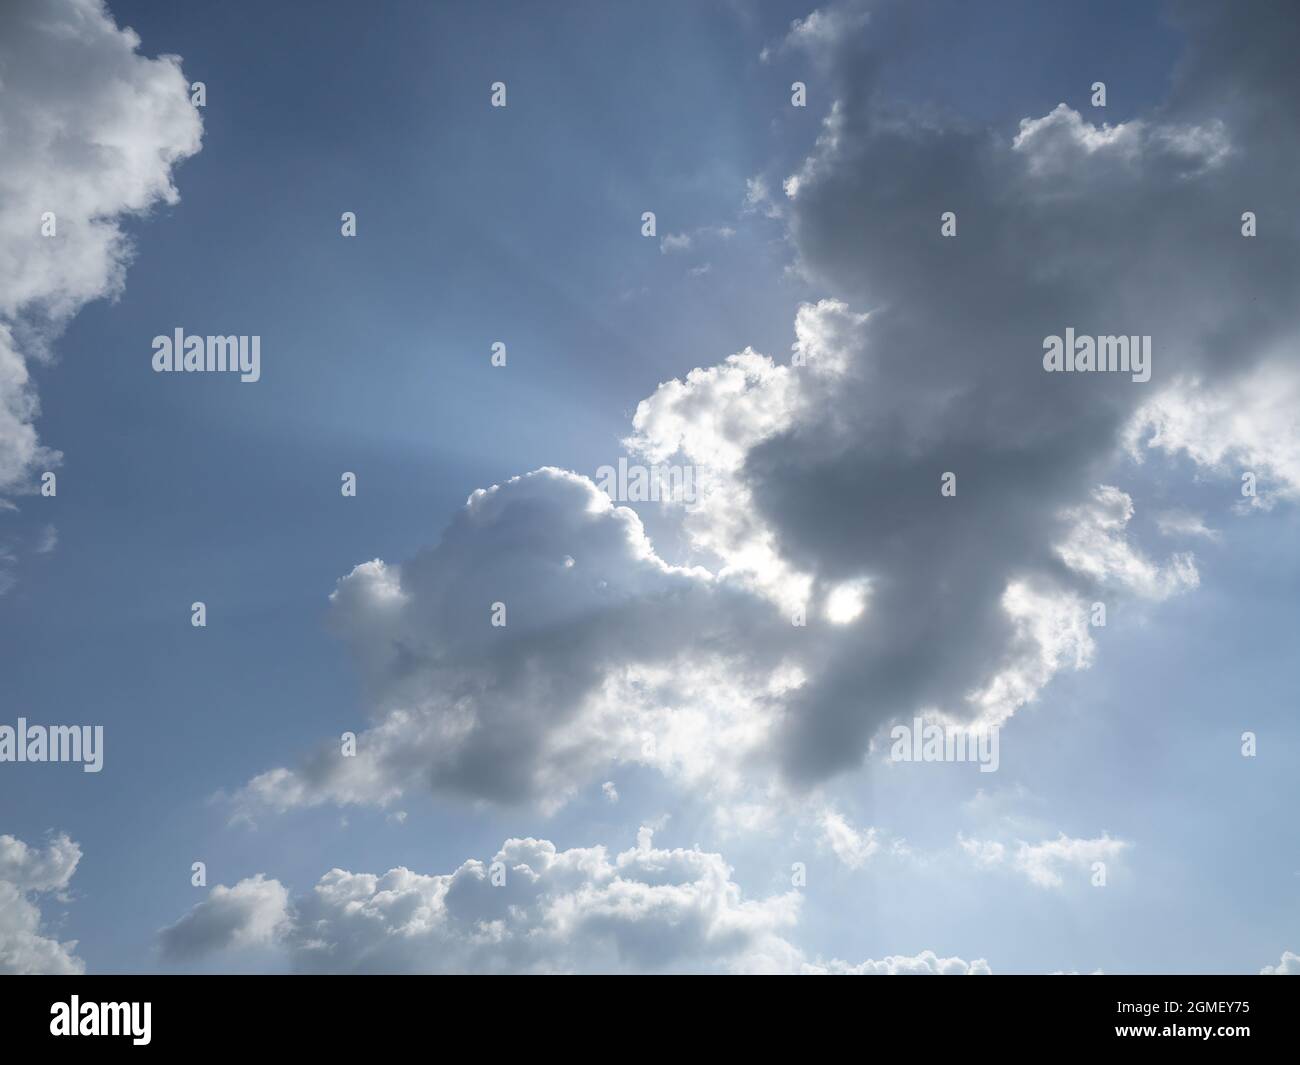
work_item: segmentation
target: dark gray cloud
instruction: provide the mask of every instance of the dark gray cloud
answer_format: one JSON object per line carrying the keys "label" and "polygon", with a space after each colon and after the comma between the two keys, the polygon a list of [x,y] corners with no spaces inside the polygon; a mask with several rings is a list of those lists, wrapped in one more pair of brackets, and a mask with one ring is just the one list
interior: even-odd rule
{"label": "dark gray cloud", "polygon": [[[856,764],[881,719],[928,705],[959,711],[963,695],[1006,651],[1014,626],[999,602],[1006,586],[1024,578],[1099,595],[1063,566],[1057,549],[1074,509],[1113,471],[1131,421],[1152,398],[1193,379],[1211,392],[1266,362],[1278,343],[1297,334],[1293,295],[1300,272],[1295,212],[1288,205],[1296,160],[1296,110],[1277,98],[1275,84],[1289,82],[1281,40],[1294,35],[1300,12],[1284,3],[1245,17],[1218,4],[1182,8],[1188,53],[1167,103],[1125,125],[1106,126],[1104,109],[1081,115],[1064,106],[1010,130],[977,128],[887,99],[880,90],[882,67],[907,61],[909,6],[882,2],[852,39],[817,43],[840,95],[815,149],[787,184],[785,214],[802,270],[821,287],[870,316],[861,327],[860,351],[825,404],[748,451],[742,477],[783,558],[824,578],[870,577],[871,604],[854,649],[800,692],[789,714],[783,754],[790,773],[809,780]],[[1154,349],[1152,381],[1142,385],[1121,374],[1046,374],[1041,367],[1042,339],[1069,327],[1088,335],[1151,335]],[[1243,239],[1240,214],[1253,209],[1268,221],[1266,238]],[[958,473],[958,498],[939,498],[941,472]],[[958,236],[940,236],[940,215],[956,212]]]}

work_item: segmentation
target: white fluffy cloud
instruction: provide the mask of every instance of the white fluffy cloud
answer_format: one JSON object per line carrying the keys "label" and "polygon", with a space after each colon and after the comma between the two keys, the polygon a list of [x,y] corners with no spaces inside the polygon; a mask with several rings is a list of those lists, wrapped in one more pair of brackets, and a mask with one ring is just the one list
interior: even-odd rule
{"label": "white fluffy cloud", "polygon": [[[721,856],[700,851],[655,848],[650,830],[642,828],[635,847],[612,856],[602,847],[560,850],[547,840],[511,839],[487,862],[470,859],[449,875],[423,875],[401,867],[380,875],[331,870],[305,895],[294,900],[291,919],[278,939],[294,969],[315,972],[607,972],[660,970],[683,971],[789,971],[799,964],[799,954],[782,936],[796,922],[801,897],[794,891],[760,900],[744,899]],[[237,893],[264,895],[275,882],[258,878],[206,899],[164,934],[173,948],[184,942],[187,955],[248,941],[256,911],[248,907],[237,913],[223,903]],[[191,933],[207,927],[218,908],[222,936]]]}
{"label": "white fluffy cloud", "polygon": [[1300,360],[1293,353],[1300,348],[1300,333],[1290,340],[1289,360],[1275,357],[1235,381],[1211,384],[1197,380],[1180,380],[1138,410],[1127,430],[1127,442],[1132,453],[1140,462],[1147,450],[1186,456],[1196,464],[1229,480],[1238,481],[1243,473],[1254,473],[1258,483],[1255,497],[1239,496],[1238,510],[1270,509],[1278,499],[1294,500],[1300,497]]}
{"label": "white fluffy cloud", "polygon": [[[118,29],[101,0],[15,0],[0,7],[0,310],[0,494],[26,492],[33,470],[57,463],[60,455],[40,443],[35,425],[39,405],[30,380],[29,359],[47,357],[49,341],[84,303],[120,293],[132,249],[122,227],[124,218],[179,199],[171,177],[175,165],[200,149],[201,123],[176,56],[149,59],[139,54],[140,40],[130,29]],[[54,215],[55,236],[42,235],[43,215]]]}
{"label": "white fluffy cloud", "polygon": [[78,974],[84,972],[84,963],[75,956],[76,941],[63,942],[42,933],[42,916],[36,897],[44,894],[57,896],[67,888],[81,856],[80,847],[65,835],[55,836],[44,849],[33,848],[11,835],[0,835],[0,974]]}
{"label": "white fluffy cloud", "polygon": [[1110,179],[1115,164],[1150,166],[1158,159],[1161,165],[1171,164],[1179,176],[1190,176],[1219,166],[1231,150],[1223,122],[1216,119],[1204,126],[1185,126],[1147,123],[1141,120],[1115,125],[1094,125],[1063,103],[1041,119],[1023,119],[1011,149],[1024,155],[1033,179],[1078,182],[1092,174],[1104,180]]}
{"label": "white fluffy cloud", "polygon": [[[931,951],[858,963],[810,961],[788,938],[797,925],[803,895],[793,890],[760,899],[746,899],[721,854],[655,847],[651,829],[641,828],[635,847],[612,855],[602,846],[561,850],[545,839],[508,839],[489,861],[468,860],[450,874],[426,875],[398,867],[380,875],[332,869],[309,892],[291,901],[287,920],[275,922],[275,940],[294,971],[340,973],[541,973],[694,972],[844,974],[976,974],[989,972],[987,962],[938,957]],[[283,888],[275,893],[275,905],[231,907],[232,896],[265,899],[278,884],[260,876],[229,889],[219,888],[163,934],[172,956],[191,958],[266,940],[265,932],[282,912]],[[222,934],[207,934],[214,923]]]}

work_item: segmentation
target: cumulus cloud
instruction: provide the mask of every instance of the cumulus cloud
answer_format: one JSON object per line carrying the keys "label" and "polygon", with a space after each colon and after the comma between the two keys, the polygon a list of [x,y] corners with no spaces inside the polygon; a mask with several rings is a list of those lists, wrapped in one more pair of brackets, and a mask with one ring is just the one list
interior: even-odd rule
{"label": "cumulus cloud", "polygon": [[0,835],[0,974],[79,974],[85,971],[84,963],[75,956],[76,941],[61,942],[42,933],[42,915],[36,899],[41,895],[59,897],[67,888],[81,856],[80,846],[62,834],[53,838],[44,849],[34,848],[11,835]]}
{"label": "cumulus cloud", "polygon": [[[101,0],[15,0],[0,7],[0,277],[0,495],[30,491],[32,471],[58,463],[60,455],[40,442],[35,425],[39,404],[31,383],[30,360],[47,358],[49,342],[84,303],[120,293],[132,248],[121,223],[159,203],[175,203],[179,197],[171,179],[174,166],[200,149],[201,123],[176,56],[149,59],[139,53],[141,41],[132,30],[118,28]],[[50,220],[52,214],[53,236],[42,235]]]}
{"label": "cumulus cloud", "polygon": [[[1149,561],[1126,537],[1133,501],[1118,489],[1093,486],[1085,504],[1068,505],[1056,487],[1045,487],[1046,504],[1034,492],[1048,475],[1031,453],[1020,456],[1022,482],[999,467],[1016,449],[990,440],[947,441],[943,394],[918,380],[907,404],[891,403],[882,381],[901,370],[869,344],[875,314],[855,313],[841,301],[827,300],[799,309],[790,364],[748,351],[664,385],[638,406],[628,447],[651,463],[680,458],[706,467],[693,502],[684,505],[683,528],[700,557],[711,559],[720,577],[739,584],[791,616],[820,610],[844,631],[799,662],[809,682],[792,692],[778,747],[786,776],[810,782],[858,764],[882,722],[934,706],[954,717],[1000,723],[1033,698],[1060,668],[1083,668],[1093,660],[1086,608],[1100,585],[1115,585],[1123,593],[1161,598],[1196,583],[1191,556],[1178,556],[1164,568]],[[958,494],[951,503],[940,496],[940,472],[958,465]],[[919,655],[921,647],[943,647],[941,654]]]}
{"label": "cumulus cloud", "polygon": [[272,943],[287,920],[288,892],[278,881],[266,879],[260,874],[229,887],[216,885],[205,900],[194,907],[183,917],[160,933],[161,954],[166,960],[180,961],[198,957],[213,951],[244,948]]}
{"label": "cumulus cloud", "polygon": [[705,790],[739,788],[745,759],[759,757],[784,693],[801,680],[797,669],[784,664],[782,619],[754,612],[744,590],[723,586],[705,568],[670,566],[654,552],[634,511],[616,506],[586,477],[544,468],[473,495],[437,545],[399,566],[376,560],[359,566],[340,582],[330,601],[333,625],[352,648],[366,681],[375,724],[358,736],[356,756],[343,758],[337,743],[323,748],[298,769],[276,768],[252,780],[236,799],[241,813],[333,802],[388,803],[410,788],[508,802],[536,800],[553,809],[609,764],[642,763]]}
{"label": "cumulus cloud", "polygon": [[[679,567],[663,561],[632,511],[613,506],[584,477],[546,468],[475,494],[436,544],[406,563],[364,562],[338,583],[330,613],[363,669],[372,724],[349,759],[332,744],[295,768],[271,768],[239,793],[241,812],[336,802],[389,803],[412,788],[554,808],[619,764],[649,765],[689,791],[716,798],[722,819],[761,825],[764,804],[815,791],[836,775],[859,768],[887,724],[928,711],[958,723],[1004,724],[1064,670],[1087,669],[1097,658],[1088,607],[1123,595],[1164,601],[1199,584],[1192,552],[1152,558],[1131,521],[1140,504],[1123,485],[1131,454],[1177,450],[1205,464],[1240,455],[1288,478],[1288,446],[1179,413],[1178,399],[1193,380],[1219,403],[1273,394],[1255,384],[1300,332],[1292,295],[1300,278],[1300,234],[1277,218],[1267,242],[1240,236],[1242,187],[1285,200],[1296,168],[1295,116],[1272,97],[1273,82],[1290,84],[1290,57],[1273,31],[1242,29],[1227,13],[1184,18],[1189,51],[1164,103],[1120,125],[1099,124],[1062,105],[1010,128],[987,128],[912,110],[885,96],[881,72],[907,53],[909,5],[877,3],[864,32],[861,5],[832,6],[794,26],[790,43],[816,48],[835,99],[780,211],[800,273],[828,296],[798,308],[789,357],[744,350],[662,384],[637,406],[626,447],[649,463],[682,462],[698,467],[696,498],[672,503],[688,555]],[[1120,373],[1044,373],[1043,340],[1070,329],[1082,335],[1151,335],[1153,374],[1146,384]],[[1044,883],[1064,857],[1050,850],[1016,859]],[[1240,43],[1230,70],[1219,53],[1224,34]],[[766,176],[749,184],[751,207],[766,203]],[[955,211],[958,236],[941,236],[940,213]],[[507,605],[507,627],[489,625],[492,603]],[[1294,439],[1283,404],[1270,426]],[[940,493],[944,474],[955,475],[955,495]]]}
{"label": "cumulus cloud", "polygon": [[[292,918],[277,937],[293,969],[311,972],[463,972],[792,971],[801,959],[782,934],[796,923],[801,897],[793,891],[759,900],[745,900],[722,856],[695,850],[657,848],[649,829],[640,830],[636,847],[611,855],[603,846],[559,850],[549,840],[511,839],[487,862],[470,859],[449,875],[424,875],[399,867],[380,875],[330,870],[309,893],[292,901]],[[197,954],[250,941],[260,910],[224,906],[217,921],[222,934],[179,935]],[[219,889],[164,934],[176,943],[179,929],[205,926]],[[261,897],[274,885],[282,901],[283,887],[259,877],[228,890],[221,900],[240,892]],[[258,928],[269,927],[264,912]]]}
{"label": "cumulus cloud", "polygon": [[1011,149],[1024,154],[1032,178],[1075,182],[1092,174],[1104,180],[1111,179],[1118,164],[1166,168],[1182,177],[1191,176],[1220,165],[1231,150],[1222,121],[1216,120],[1205,126],[1183,126],[1148,123],[1140,120],[1113,126],[1092,124],[1063,103],[1039,119],[1023,119]]}
{"label": "cumulus cloud", "polygon": [[[1273,213],[1268,244],[1241,236],[1242,191],[1284,203],[1296,162],[1295,117],[1269,86],[1290,83],[1287,52],[1260,20],[1247,29],[1210,5],[1183,20],[1188,50],[1165,103],[1120,126],[1096,123],[1062,104],[1007,131],[903,106],[884,91],[889,65],[905,62],[916,10],[903,3],[878,3],[865,30],[831,29],[866,10],[861,4],[831,4],[804,26],[826,60],[835,98],[813,149],[790,176],[783,214],[803,277],[835,298],[802,313],[837,327],[829,389],[818,392],[816,374],[765,372],[773,383],[708,396],[706,370],[652,401],[651,442],[680,442],[685,455],[724,454],[724,487],[704,496],[687,523],[733,564],[749,561],[787,601],[832,581],[867,580],[872,591],[850,657],[826,661],[794,695],[780,750],[787,773],[812,781],[856,764],[882,719],[932,705],[952,714],[1004,721],[1064,668],[1082,668],[1095,659],[1083,606],[1119,594],[1161,599],[1196,587],[1199,573],[1190,552],[1155,561],[1143,551],[1128,523],[1137,505],[1121,483],[1134,426],[1159,418],[1162,445],[1208,460],[1225,453],[1285,471],[1297,434],[1292,405],[1257,378],[1281,357],[1292,365],[1299,323],[1292,298],[1300,266],[1295,225]],[[1044,373],[1043,340],[1071,328],[1083,335],[1150,335],[1153,348],[1153,380],[1139,385],[1123,374]],[[1171,415],[1173,398],[1192,379],[1228,409],[1252,401],[1222,442],[1197,418]],[[667,418],[685,390],[705,409],[675,418],[723,437],[699,448]],[[752,392],[763,397],[767,423],[756,433]],[[941,499],[939,477],[955,472],[957,496]],[[1263,405],[1276,412],[1252,433],[1244,427]],[[940,214],[957,215],[957,237],[941,236]],[[1296,9],[1276,4],[1270,14],[1294,26]],[[1225,61],[1222,41],[1238,42]]]}
{"label": "cumulus cloud", "polygon": [[[332,869],[308,892],[293,899],[282,922],[284,888],[260,876],[229,889],[219,888],[163,934],[172,945],[183,941],[185,956],[192,958],[265,941],[271,933],[290,970],[317,973],[557,973],[692,972],[891,975],[898,974],[952,975],[989,973],[987,962],[937,957],[933,951],[860,963],[810,961],[788,938],[798,924],[802,895],[793,890],[759,899],[745,897],[720,853],[656,847],[651,829],[642,827],[635,846],[613,855],[602,846],[561,850],[545,839],[508,839],[489,861],[468,860],[450,874],[428,875],[397,867],[379,875]],[[263,906],[230,906],[234,896],[274,900]],[[219,935],[197,930],[216,925]]]}

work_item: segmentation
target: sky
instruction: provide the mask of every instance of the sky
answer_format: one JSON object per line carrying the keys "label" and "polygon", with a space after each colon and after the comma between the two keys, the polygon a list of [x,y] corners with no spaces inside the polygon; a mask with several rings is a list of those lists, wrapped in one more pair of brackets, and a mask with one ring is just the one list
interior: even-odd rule
{"label": "sky", "polygon": [[[0,972],[1300,973],[1300,835],[1297,831],[1300,433],[1300,219],[1294,205],[1300,95],[1288,50],[1300,13],[1281,1],[1241,15],[1215,3],[813,2],[226,4],[14,0],[0,13]],[[154,371],[155,338],[258,336],[261,376]],[[1150,374],[1048,370],[1045,342],[1076,335],[1150,337]],[[102,766],[6,759],[4,729],[29,724],[102,727]],[[997,761],[900,760],[894,729],[916,726],[997,743]],[[618,463],[691,471],[696,491],[649,501],[608,482]]]}

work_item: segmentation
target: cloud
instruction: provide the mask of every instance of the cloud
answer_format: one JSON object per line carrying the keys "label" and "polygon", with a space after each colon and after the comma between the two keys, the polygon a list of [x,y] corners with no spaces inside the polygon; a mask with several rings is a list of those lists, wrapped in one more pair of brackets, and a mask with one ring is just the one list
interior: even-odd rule
{"label": "cloud", "polygon": [[1293,501],[1300,497],[1300,422],[1295,413],[1300,404],[1300,365],[1272,359],[1229,383],[1207,383],[1196,380],[1181,380],[1137,411],[1126,431],[1127,446],[1139,461],[1147,449],[1173,455],[1183,455],[1210,472],[1235,481],[1245,472],[1255,473],[1259,484],[1256,498],[1239,498],[1240,509],[1269,509],[1278,498]]}
{"label": "cloud", "polygon": [[1112,862],[1132,845],[1127,842],[1113,839],[1105,835],[1096,839],[1072,839],[1061,833],[1057,839],[1034,845],[1020,842],[1013,860],[1014,867],[1037,886],[1054,888],[1063,886],[1062,869],[1089,870],[1095,862]]}
{"label": "cloud", "polygon": [[1180,126],[1148,123],[1140,120],[1116,125],[1094,125],[1063,103],[1042,118],[1021,120],[1019,132],[1012,142],[1012,150],[1024,154],[1029,174],[1035,180],[1062,181],[1071,184],[1092,175],[1102,180],[1114,180],[1116,170],[1123,165],[1166,168],[1181,177],[1193,176],[1221,165],[1232,150],[1223,123],[1218,119],[1204,126]]}
{"label": "cloud", "polygon": [[[794,891],[760,900],[746,900],[719,854],[655,847],[649,828],[640,830],[636,847],[611,856],[603,847],[560,850],[547,840],[511,839],[487,863],[470,859],[449,875],[422,875],[400,867],[379,875],[330,870],[307,895],[294,899],[291,922],[280,929],[278,940],[293,970],[312,972],[466,972],[791,971],[800,957],[781,935],[796,922],[801,897]],[[221,919],[221,936],[195,936],[195,954],[252,940],[254,915],[247,907],[237,915],[227,907]],[[247,887],[261,894],[277,883],[259,877],[228,890],[225,899]],[[209,900],[164,934],[173,937],[186,922],[201,922]],[[226,916],[244,916],[242,924],[225,920]]]}
{"label": "cloud", "polygon": [[0,879],[11,883],[21,891],[38,892],[58,891],[66,887],[79,861],[81,854],[80,847],[65,835],[60,834],[43,851],[34,849],[12,836],[0,834]]}
{"label": "cloud", "polygon": [[773,200],[768,185],[767,179],[760,174],[746,180],[746,192],[741,211],[746,214],[760,213],[765,217],[772,219],[781,218],[781,209],[779,203]]}
{"label": "cloud", "polygon": [[52,524],[46,524],[40,533],[34,549],[39,554],[48,554],[56,548],[58,541],[58,535],[57,528]]}
{"label": "cloud", "polygon": [[261,874],[241,881],[231,888],[216,885],[205,900],[195,905],[184,917],[160,932],[161,953],[165,960],[178,961],[193,959],[214,951],[245,948],[273,943],[288,917],[288,892],[278,881],[266,879]]}
{"label": "cloud", "polygon": [[[331,622],[362,668],[374,725],[358,735],[356,757],[343,757],[337,743],[322,747],[298,769],[274,768],[251,781],[236,798],[237,809],[246,814],[329,802],[386,804],[412,788],[502,802],[538,801],[553,810],[604,769],[620,764],[650,765],[703,791],[741,786],[741,763],[763,746],[783,693],[800,678],[783,664],[784,625],[779,617],[754,613],[746,591],[725,586],[704,568],[670,566],[654,552],[634,511],[614,505],[590,480],[550,467],[473,494],[436,545],[403,564],[363,563],[341,581],[331,598]],[[503,606],[502,626],[491,624],[496,602]]]}
{"label": "cloud", "polygon": [[984,841],[959,837],[959,843],[964,852],[972,858],[980,867],[989,868],[1001,865],[1005,862],[1007,855],[1006,845],[997,841]]}
{"label": "cloud", "polygon": [[991,975],[992,971],[985,959],[977,959],[969,963],[958,957],[944,958],[937,957],[934,952],[926,950],[913,957],[900,955],[890,956],[880,960],[868,960],[856,965],[836,960],[822,965],[806,965],[803,972],[810,974],[846,975]]}
{"label": "cloud", "polygon": [[[634,847],[612,855],[602,846],[561,850],[545,839],[508,839],[489,861],[468,860],[450,874],[425,875],[400,867],[379,875],[333,869],[284,910],[282,886],[259,875],[230,889],[220,888],[162,935],[185,942],[185,957],[195,958],[274,939],[288,970],[315,973],[619,973],[624,972],[846,974],[988,974],[987,962],[938,957],[930,951],[860,963],[810,961],[788,938],[797,925],[803,896],[795,889],[756,900],[745,897],[720,853],[655,847],[652,830],[642,827]],[[271,900],[264,906],[229,906],[234,895]],[[217,899],[222,901],[219,918],[207,916]],[[191,933],[214,923],[220,934]]]}
{"label": "cloud", "polygon": [[[1285,202],[1297,162],[1295,116],[1276,103],[1271,80],[1289,83],[1286,55],[1261,23],[1243,30],[1223,11],[1187,20],[1188,53],[1166,101],[1128,123],[1099,125],[1063,104],[1012,129],[988,128],[907,106],[886,95],[884,71],[905,61],[917,13],[911,4],[880,3],[865,30],[839,25],[862,6],[833,4],[808,20],[836,97],[813,148],[792,173],[783,214],[801,275],[831,297],[800,311],[795,354],[819,353],[797,372],[752,356],[692,374],[643,403],[647,454],[664,455],[679,443],[684,457],[712,463],[713,483],[685,519],[693,538],[784,605],[845,581],[869,581],[869,606],[852,626],[852,652],[826,656],[792,697],[778,746],[786,775],[811,783],[856,766],[883,721],[931,706],[957,717],[1004,721],[1063,669],[1082,668],[1096,659],[1083,607],[1096,598],[1130,595],[1160,600],[1196,587],[1199,575],[1190,553],[1154,561],[1143,550],[1128,522],[1137,506],[1123,484],[1132,425],[1169,406],[1183,381],[1198,380],[1212,395],[1272,404],[1267,454],[1284,469],[1297,424],[1256,376],[1300,337],[1293,293],[1300,278],[1300,233],[1274,214],[1267,244],[1240,235],[1243,189],[1262,202]],[[1071,328],[1083,335],[1150,335],[1153,379],[1141,385],[1125,374],[1043,372],[1043,340]],[[1255,45],[1270,76],[1240,79],[1219,60],[1223,29],[1241,44],[1234,63],[1250,67]],[[945,470],[956,474],[957,495],[942,499],[938,483]],[[941,236],[940,215],[957,215],[957,236]],[[1276,17],[1294,26],[1298,12],[1280,4]]]}
{"label": "cloud", "polygon": [[85,970],[84,963],[75,956],[76,941],[62,942],[41,934],[42,915],[33,896],[49,894],[59,897],[67,888],[81,856],[81,848],[64,834],[53,837],[44,850],[35,849],[11,835],[0,835],[0,974],[82,974]]}
{"label": "cloud", "polygon": [[1220,532],[1207,526],[1203,516],[1183,510],[1169,510],[1156,515],[1157,528],[1162,535],[1179,538],[1202,538],[1213,543],[1218,541],[1223,537]]}
{"label": "cloud", "polygon": [[[1086,504],[1039,516],[1038,560],[969,534],[980,521],[1005,522],[997,497],[939,519],[938,477],[922,476],[896,490],[915,511],[905,537],[886,515],[829,489],[817,500],[794,496],[772,512],[756,496],[779,439],[795,450],[821,432],[857,434],[852,413],[839,406],[845,382],[863,371],[865,316],[827,300],[799,309],[794,360],[787,366],[750,350],[666,384],[638,406],[626,447],[652,464],[678,457],[699,467],[697,500],[681,507],[682,528],[699,564],[672,567],[657,555],[633,511],[615,506],[583,476],[548,468],[474,494],[438,544],[402,566],[375,560],[356,566],[332,594],[332,620],[363,669],[374,725],[360,736],[355,758],[331,743],[297,769],[275,768],[252,780],[236,798],[241,814],[334,802],[387,804],[413,788],[507,802],[538,800],[553,810],[598,771],[627,762],[652,766],[681,784],[730,797],[815,785],[836,771],[858,765],[880,724],[927,707],[999,724],[1033,698],[1059,668],[1083,668],[1093,660],[1086,605],[1102,584],[1158,599],[1196,583],[1190,557],[1158,568],[1125,539],[1133,501],[1115,488],[1097,489]],[[808,506],[842,519],[789,541],[774,526]],[[794,619],[821,616],[836,630],[803,640]],[[850,481],[861,463],[836,448],[830,453]],[[835,525],[861,531],[846,554]],[[507,607],[506,626],[489,624],[493,602]],[[917,657],[917,646],[944,647],[943,657]],[[965,644],[943,639],[959,623]]]}
{"label": "cloud", "polygon": [[[49,343],[85,302],[119,295],[132,250],[122,221],[179,198],[171,179],[174,166],[200,149],[201,123],[176,57],[147,58],[139,54],[140,40],[132,30],[118,28],[103,4],[92,0],[15,0],[0,7],[0,139],[0,199],[6,207],[0,214],[0,493],[28,492],[33,471],[56,464],[61,456],[41,443],[34,424],[40,407],[31,382],[29,359],[47,359]],[[54,214],[54,236],[41,234],[45,213]]]}
{"label": "cloud", "polygon": [[[881,72],[905,55],[913,7],[882,2],[863,29],[860,7],[832,8],[796,26],[795,40],[815,41],[835,99],[781,209],[799,272],[828,296],[798,308],[789,358],[745,349],[662,384],[637,406],[626,448],[649,463],[680,462],[697,467],[697,497],[668,507],[687,553],[680,567],[663,560],[631,510],[612,506],[585,477],[546,468],[475,494],[436,544],[405,563],[364,562],[338,583],[330,615],[362,668],[371,722],[351,759],[330,743],[296,768],[271,768],[236,797],[240,813],[334,802],[390,803],[411,789],[554,808],[623,764],[653,767],[687,793],[713,800],[720,823],[768,824],[767,807],[805,796],[861,766],[884,728],[924,711],[959,723],[1004,724],[1061,673],[1095,663],[1090,604],[1128,596],[1159,602],[1196,588],[1200,574],[1191,552],[1152,558],[1132,520],[1140,505],[1125,486],[1138,425],[1160,424],[1160,443],[1206,463],[1240,445],[1210,444],[1170,411],[1190,380],[1217,396],[1247,396],[1300,330],[1292,295],[1300,281],[1300,235],[1277,219],[1267,241],[1240,236],[1242,187],[1285,203],[1300,157],[1267,81],[1221,70],[1221,33],[1242,41],[1236,60],[1290,83],[1290,60],[1268,30],[1244,31],[1227,15],[1188,18],[1188,53],[1165,102],[1121,125],[1099,124],[1063,105],[1009,128],[987,128],[911,109],[884,94]],[[1043,372],[1043,339],[1065,333],[1152,336],[1152,380],[1134,383],[1129,374]],[[1270,469],[1287,469],[1286,447],[1269,443]],[[508,605],[507,627],[488,624],[493,602]],[[957,237],[940,235],[942,211],[957,214]],[[755,207],[768,185],[763,175],[749,185]],[[1276,435],[1292,431],[1278,405]]]}
{"label": "cloud", "polygon": [[1111,838],[1107,833],[1096,839],[1075,839],[1060,833],[1056,839],[1033,844],[1018,840],[1014,850],[998,841],[958,838],[961,849],[982,868],[1009,867],[1037,886],[1045,888],[1059,888],[1065,885],[1064,872],[1077,872],[1081,883],[1088,875],[1094,862],[1112,863],[1133,845],[1125,841]]}
{"label": "cloud", "polygon": [[1260,970],[1260,975],[1300,975],[1300,956],[1290,951],[1284,951],[1278,964],[1273,966],[1266,966]]}
{"label": "cloud", "polygon": [[840,860],[851,869],[861,868],[880,848],[876,830],[870,827],[863,831],[856,830],[841,813],[828,807],[821,816],[822,838]]}
{"label": "cloud", "polygon": [[760,54],[760,59],[766,63],[775,55],[783,55],[793,51],[801,52],[824,64],[844,40],[858,34],[868,25],[870,15],[862,1],[838,4],[815,10],[807,16],[793,20],[786,35],[776,48],[766,47]]}
{"label": "cloud", "polygon": [[[789,616],[821,610],[844,631],[799,662],[809,682],[792,693],[778,752],[787,777],[812,783],[859,764],[880,724],[935,705],[955,717],[1000,723],[1037,694],[1059,668],[1084,668],[1093,658],[1085,608],[1099,586],[1110,582],[1130,594],[1163,597],[1195,582],[1191,559],[1178,557],[1167,570],[1148,562],[1125,536],[1133,502],[1117,489],[1095,489],[1086,505],[1051,504],[1059,489],[1030,494],[1043,476],[1033,455],[1022,455],[1024,485],[997,465],[1013,450],[990,441],[941,444],[945,421],[927,384],[915,387],[915,405],[889,403],[879,380],[894,371],[868,344],[875,315],[855,313],[840,301],[825,300],[798,310],[792,360],[787,366],[750,350],[666,384],[638,406],[627,446],[652,463],[681,460],[706,466],[695,501],[684,506],[683,528],[692,546],[723,577],[768,600]],[[940,473],[954,463],[972,474],[970,494],[948,504],[940,495]],[[943,647],[940,655],[918,655],[920,647]]]}
{"label": "cloud", "polygon": [[1124,536],[1124,531],[1134,513],[1132,497],[1112,486],[1102,485],[1093,491],[1088,503],[1066,510],[1069,532],[1061,543],[1056,545],[1056,553],[1069,568],[1087,576],[1099,586],[1118,585],[1149,599],[1159,600],[1199,585],[1199,575],[1192,556],[1187,553],[1174,555],[1166,567],[1157,566],[1144,557]]}
{"label": "cloud", "polygon": [[666,234],[660,241],[661,254],[670,254],[686,252],[696,247],[702,242],[726,241],[735,236],[735,229],[729,226],[702,226],[688,232]]}

